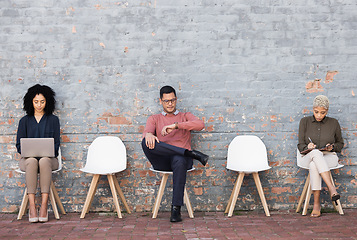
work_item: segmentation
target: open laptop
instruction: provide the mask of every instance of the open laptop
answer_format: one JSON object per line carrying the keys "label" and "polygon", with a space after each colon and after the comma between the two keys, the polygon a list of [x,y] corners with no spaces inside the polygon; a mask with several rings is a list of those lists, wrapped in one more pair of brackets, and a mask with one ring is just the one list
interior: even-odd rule
{"label": "open laptop", "polygon": [[20,139],[21,153],[21,157],[53,157],[55,156],[54,151],[54,138],[22,138]]}

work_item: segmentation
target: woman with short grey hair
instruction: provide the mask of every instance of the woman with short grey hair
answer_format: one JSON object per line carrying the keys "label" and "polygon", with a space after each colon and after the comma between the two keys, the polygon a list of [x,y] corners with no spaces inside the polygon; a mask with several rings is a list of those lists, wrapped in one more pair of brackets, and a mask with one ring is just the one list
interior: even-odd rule
{"label": "woman with short grey hair", "polygon": [[340,152],[344,145],[340,126],[337,120],[326,116],[329,108],[329,101],[327,97],[323,95],[315,96],[313,103],[313,116],[305,117],[301,119],[299,127],[299,138],[298,148],[302,156],[298,161],[298,165],[309,168],[311,189],[312,188],[314,199],[313,211],[310,216],[313,217],[319,217],[321,214],[320,194],[321,188],[321,177],[327,185],[331,198],[331,200],[336,202],[340,197],[329,175],[330,168],[338,166],[338,157],[336,152]]}

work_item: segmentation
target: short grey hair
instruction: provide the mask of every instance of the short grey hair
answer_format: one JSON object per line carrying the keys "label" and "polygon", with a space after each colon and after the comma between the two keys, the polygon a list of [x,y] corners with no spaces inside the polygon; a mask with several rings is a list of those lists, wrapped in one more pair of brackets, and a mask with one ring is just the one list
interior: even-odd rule
{"label": "short grey hair", "polygon": [[313,102],[313,108],[318,107],[322,107],[328,110],[329,108],[329,101],[327,97],[323,95],[319,95],[317,96],[316,96]]}

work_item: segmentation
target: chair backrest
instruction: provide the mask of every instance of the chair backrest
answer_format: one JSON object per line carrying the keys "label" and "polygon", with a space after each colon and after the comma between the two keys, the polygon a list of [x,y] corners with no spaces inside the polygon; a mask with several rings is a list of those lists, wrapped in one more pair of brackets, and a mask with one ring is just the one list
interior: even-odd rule
{"label": "chair backrest", "polygon": [[59,147],[58,154],[57,158],[59,165],[58,169],[52,171],[52,173],[58,172],[61,171],[62,167],[62,159],[61,150]]}
{"label": "chair backrest", "polygon": [[268,163],[266,147],[265,146],[261,139],[256,136],[252,135],[244,135],[240,136],[236,136],[229,145],[228,149],[227,162],[227,169],[236,171],[249,173],[254,172],[264,171],[265,170],[270,169]]}
{"label": "chair backrest", "polygon": [[120,138],[113,136],[102,136],[95,139],[89,147],[88,150],[86,163],[84,168],[80,169],[81,171],[94,174],[99,174],[103,175],[110,174],[122,171],[126,169],[127,163],[126,149],[123,143]]}
{"label": "chair backrest", "polygon": [[297,151],[297,157],[296,155],[297,162],[297,166],[301,168],[308,169],[310,168],[302,166],[301,166],[298,164],[302,161],[300,161],[302,157],[301,153],[300,152],[298,148]]}

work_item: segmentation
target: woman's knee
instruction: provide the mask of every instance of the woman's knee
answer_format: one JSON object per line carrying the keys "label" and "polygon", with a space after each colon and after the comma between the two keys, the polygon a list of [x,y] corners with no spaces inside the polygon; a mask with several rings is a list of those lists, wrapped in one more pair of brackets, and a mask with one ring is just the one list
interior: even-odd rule
{"label": "woman's knee", "polygon": [[25,161],[25,163],[26,169],[31,168],[35,168],[37,169],[39,164],[37,159],[35,158],[27,158]]}
{"label": "woman's knee", "polygon": [[50,169],[51,171],[54,170],[58,169],[59,166],[57,158],[52,158],[45,157],[41,158],[38,162],[39,162],[39,164],[40,169]]}
{"label": "woman's knee", "polygon": [[38,161],[40,166],[44,164],[50,164],[51,160],[50,158],[46,157],[42,157],[42,159],[41,157],[39,161]]}
{"label": "woman's knee", "polygon": [[38,162],[39,162],[39,168],[42,169],[48,169],[52,170],[52,168],[51,159],[47,157],[45,157],[41,158]]}
{"label": "woman's knee", "polygon": [[21,159],[19,164],[20,170],[28,173],[33,172],[37,173],[38,171],[38,160],[34,158],[29,158],[25,159]]}
{"label": "woman's knee", "polygon": [[313,157],[323,157],[323,153],[319,150],[317,149],[315,149],[310,152],[310,153],[312,156]]}

